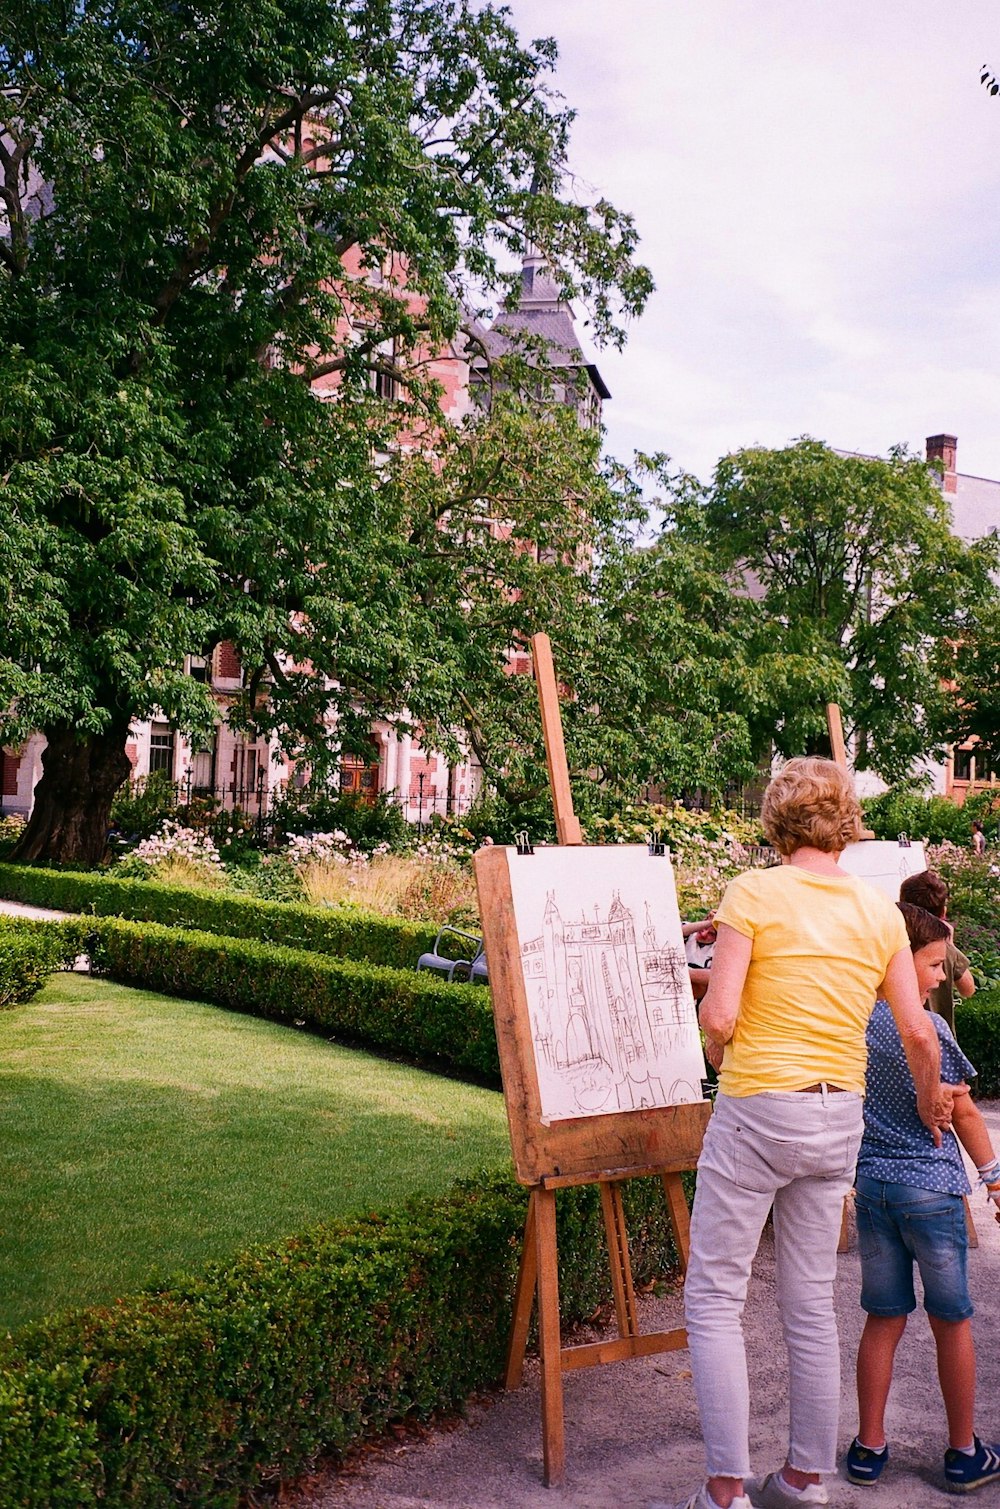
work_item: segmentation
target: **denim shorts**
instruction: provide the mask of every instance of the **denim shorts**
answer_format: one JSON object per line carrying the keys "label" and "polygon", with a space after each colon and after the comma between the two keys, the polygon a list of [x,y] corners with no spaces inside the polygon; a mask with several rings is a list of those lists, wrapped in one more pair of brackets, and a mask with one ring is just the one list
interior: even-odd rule
{"label": "denim shorts", "polygon": [[962,1196],[858,1176],[856,1183],[856,1213],[862,1272],[861,1308],[877,1317],[895,1317],[909,1314],[916,1308],[913,1265],[918,1267],[924,1291],[924,1308],[931,1317],[956,1323],[974,1314],[967,1283],[968,1240]]}

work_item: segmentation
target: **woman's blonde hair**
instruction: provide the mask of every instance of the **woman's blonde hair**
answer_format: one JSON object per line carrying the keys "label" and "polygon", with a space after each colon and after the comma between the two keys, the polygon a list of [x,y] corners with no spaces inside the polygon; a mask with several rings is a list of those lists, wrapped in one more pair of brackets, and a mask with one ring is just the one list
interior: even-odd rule
{"label": "woman's blonde hair", "polygon": [[860,838],[862,827],[860,806],[849,773],[831,760],[818,757],[800,757],[790,760],[768,785],[762,803],[761,820],[766,839],[785,857],[804,845],[827,852],[836,853]]}

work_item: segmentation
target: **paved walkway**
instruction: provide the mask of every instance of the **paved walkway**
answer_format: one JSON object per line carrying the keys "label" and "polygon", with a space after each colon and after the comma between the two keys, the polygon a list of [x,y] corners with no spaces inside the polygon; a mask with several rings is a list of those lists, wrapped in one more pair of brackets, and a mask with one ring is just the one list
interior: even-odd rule
{"label": "paved walkway", "polygon": [[75,914],[51,909],[38,907],[6,899],[0,898],[0,914],[26,918],[32,920],[65,920],[80,914]]}
{"label": "paved walkway", "polygon": [[[541,1483],[541,1443],[537,1366],[522,1390],[475,1405],[458,1428],[430,1430],[425,1439],[405,1438],[358,1456],[343,1473],[329,1473],[281,1499],[284,1509],[606,1509],[643,1509],[654,1499],[683,1502],[701,1480],[704,1458],[686,1352],[565,1374],[567,1481],[563,1488],[546,1490]],[[899,1350],[888,1419],[892,1461],[876,1491],[853,1487],[840,1476],[829,1484],[832,1509],[918,1509],[948,1502],[940,1477],[946,1432],[929,1330],[921,1309],[912,1317]],[[781,1464],[787,1433],[786,1373],[774,1292],[773,1246],[768,1234],[757,1257],[746,1314],[752,1395],[752,1454],[755,1470],[767,1471]],[[979,1367],[977,1431],[986,1439],[1000,1439],[1000,1233],[980,1192],[972,1200],[981,1246],[969,1256]],[[853,1369],[863,1318],[858,1303],[861,1271],[855,1242],[841,1259],[838,1292],[843,1370],[841,1436],[845,1448],[857,1424]],[[680,1295],[643,1302],[643,1330],[666,1328],[680,1321]],[[996,1144],[1000,1146],[1000,1103],[983,1105]],[[988,1488],[980,1494],[983,1504],[1000,1505],[1000,1489]]]}

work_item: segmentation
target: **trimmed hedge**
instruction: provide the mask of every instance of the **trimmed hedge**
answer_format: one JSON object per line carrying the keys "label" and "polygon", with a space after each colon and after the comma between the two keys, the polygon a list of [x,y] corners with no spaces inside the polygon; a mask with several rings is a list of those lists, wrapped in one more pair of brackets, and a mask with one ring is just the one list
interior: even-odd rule
{"label": "trimmed hedge", "polygon": [[[198,1280],[33,1324],[0,1346],[0,1506],[4,1509],[107,1509],[234,1509],[243,1488],[303,1471],[320,1451],[339,1453],[395,1418],[453,1407],[475,1390],[500,1380],[527,1194],[506,1174],[458,1184],[450,1196],[382,1216],[320,1228],[276,1246],[258,1248]],[[590,1315],[609,1289],[597,1186],[559,1192],[561,1315],[567,1324]],[[625,1189],[636,1279],[641,1281],[676,1270],[660,1181],[636,1180]]]}
{"label": "trimmed hedge", "polygon": [[979,992],[971,998],[957,1001],[955,1009],[956,1035],[961,1047],[978,1071],[975,1093],[984,1098],[1000,1098],[1000,989]]}
{"label": "trimmed hedge", "polygon": [[55,870],[0,863],[0,896],[37,906],[162,924],[266,942],[401,968],[414,968],[421,953],[431,950],[437,930],[429,925],[385,918],[370,914],[322,909],[301,904],[258,900],[229,894],[172,887],[145,880],[119,880],[110,875]]}
{"label": "trimmed hedge", "polygon": [[236,938],[109,918],[88,920],[88,948],[94,969],[120,982],[219,1005],[284,1022],[301,1022],[344,1039],[428,1062],[451,1072],[472,1075],[498,1086],[499,1065],[489,991],[480,986],[449,983],[430,973],[397,969]]}
{"label": "trimmed hedge", "polygon": [[83,931],[78,924],[42,922],[0,916],[0,1008],[23,1003],[31,999],[54,971],[69,968],[83,947]]}

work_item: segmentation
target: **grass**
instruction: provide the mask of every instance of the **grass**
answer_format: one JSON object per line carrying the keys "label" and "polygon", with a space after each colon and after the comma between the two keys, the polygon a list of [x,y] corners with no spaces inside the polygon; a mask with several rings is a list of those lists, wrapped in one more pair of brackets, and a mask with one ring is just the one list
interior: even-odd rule
{"label": "grass", "polygon": [[501,1095],[380,1060],[274,1024],[77,975],[57,975],[31,1004],[0,1015],[0,1095],[4,1133],[0,1145],[0,1326],[12,1327],[69,1304],[103,1302],[182,1270],[189,1273],[258,1241],[277,1239],[321,1221],[396,1204],[414,1194],[443,1191],[454,1178],[510,1156]]}

